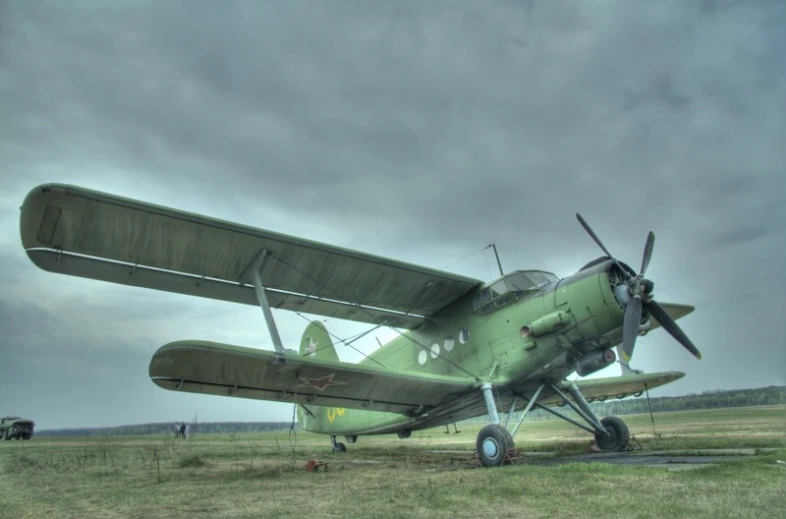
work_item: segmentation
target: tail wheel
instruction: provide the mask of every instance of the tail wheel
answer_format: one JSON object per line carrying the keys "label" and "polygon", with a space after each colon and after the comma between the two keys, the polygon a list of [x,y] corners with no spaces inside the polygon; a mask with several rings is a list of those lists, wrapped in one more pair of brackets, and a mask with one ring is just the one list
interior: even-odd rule
{"label": "tail wheel", "polygon": [[346,444],[339,442],[335,444],[334,451],[336,453],[340,453],[347,452]]}
{"label": "tail wheel", "polygon": [[604,452],[619,452],[624,450],[628,445],[630,437],[629,430],[626,424],[617,417],[611,416],[601,419],[601,423],[607,432],[607,435],[596,434],[595,439],[597,447]]}
{"label": "tail wheel", "polygon": [[496,424],[491,424],[484,427],[479,433],[476,442],[476,447],[479,459],[486,466],[501,466],[504,461],[506,452],[515,445],[514,441],[509,432],[504,428]]}

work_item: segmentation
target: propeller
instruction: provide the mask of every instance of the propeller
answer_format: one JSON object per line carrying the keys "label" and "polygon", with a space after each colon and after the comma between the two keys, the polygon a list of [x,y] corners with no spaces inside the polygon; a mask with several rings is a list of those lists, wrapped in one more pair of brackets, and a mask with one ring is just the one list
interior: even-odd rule
{"label": "propeller", "polygon": [[626,361],[630,361],[638,334],[642,307],[674,338],[696,358],[701,359],[701,353],[664,308],[653,299],[652,292],[654,286],[653,282],[645,278],[644,275],[649,265],[654,248],[655,236],[651,230],[648,234],[643,253],[641,268],[639,274],[634,274],[624,268],[608,250],[584,219],[577,212],[576,216],[579,222],[586,231],[626,277],[625,284],[627,288],[627,300],[624,313],[622,355]]}

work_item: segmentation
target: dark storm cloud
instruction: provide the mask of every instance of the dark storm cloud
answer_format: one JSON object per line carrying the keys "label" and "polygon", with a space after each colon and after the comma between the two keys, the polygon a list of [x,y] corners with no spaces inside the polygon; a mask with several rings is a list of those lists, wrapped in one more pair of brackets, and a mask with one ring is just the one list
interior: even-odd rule
{"label": "dark storm cloud", "polygon": [[[700,76],[688,78],[676,58],[683,45],[696,44],[707,52],[724,43],[710,39],[704,46],[690,35],[697,27],[676,21],[683,16],[704,27],[694,8],[673,4],[677,11],[650,22],[653,12],[622,8],[613,31],[592,26],[603,19],[568,5],[538,7],[539,17],[513,2],[458,9],[444,4],[362,7],[233,3],[230,7],[174,2],[154,8],[93,9],[90,26],[68,4],[58,4],[60,24],[45,33],[18,30],[32,47],[64,46],[72,53],[66,58],[46,52],[15,56],[23,111],[26,99],[61,98],[44,120],[19,126],[33,140],[48,128],[65,152],[108,156],[140,172],[163,173],[183,192],[217,189],[223,197],[250,198],[261,203],[287,204],[307,214],[365,212],[369,227],[399,237],[405,227],[409,241],[430,241],[432,234],[411,228],[432,225],[444,240],[475,241],[494,225],[510,231],[521,226],[504,208],[516,207],[522,219],[538,216],[551,204],[564,202],[565,181],[579,182],[585,195],[625,212],[638,206],[637,192],[657,199],[673,190],[675,177],[700,178],[720,160],[709,156],[692,167],[664,163],[664,156],[673,155],[682,133],[694,131],[695,115],[680,113],[689,98],[716,83],[732,89],[742,78],[711,67]],[[713,114],[720,108],[706,99],[692,110]],[[52,10],[39,7],[33,28],[53,15]],[[638,99],[635,110],[625,105],[628,94]],[[234,189],[223,180],[227,174],[237,183]]]}
{"label": "dark storm cloud", "polygon": [[[40,182],[67,182],[405,260],[488,279],[496,270],[489,252],[454,262],[494,241],[499,246],[504,268],[549,268],[565,276],[601,253],[572,217],[580,211],[615,255],[637,267],[647,230],[658,234],[650,274],[660,299],[697,304],[697,312],[680,322],[706,355],[698,364],[661,330],[642,340],[633,363],[645,369],[684,369],[688,376],[664,392],[785,383],[786,358],[775,322],[785,309],[780,299],[765,295],[786,292],[782,267],[786,258],[784,153],[786,100],[786,9],[781,2],[510,2],[152,2],[26,2],[0,1],[0,89],[6,124],[1,124],[0,265],[5,273],[3,328],[14,329],[17,368],[41,358],[23,344],[47,342],[60,328],[24,324],[61,315],[71,330],[58,355],[97,359],[127,374],[130,358],[113,360],[103,344],[117,336],[133,358],[138,383],[156,399],[176,398],[156,390],[146,377],[146,361],[158,345],[187,336],[269,347],[257,310],[47,274],[30,265],[18,242],[18,208],[27,191]],[[297,342],[304,323],[298,316],[281,315],[283,336]],[[131,420],[142,421],[150,406],[138,405]],[[741,342],[751,367],[738,363]],[[73,364],[68,372],[84,378],[84,370]],[[337,331],[357,330],[336,322]]]}

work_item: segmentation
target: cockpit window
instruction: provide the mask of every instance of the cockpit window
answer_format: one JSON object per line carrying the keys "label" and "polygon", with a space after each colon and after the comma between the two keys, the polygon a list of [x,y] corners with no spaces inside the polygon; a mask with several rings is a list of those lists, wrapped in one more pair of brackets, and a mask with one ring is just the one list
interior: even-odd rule
{"label": "cockpit window", "polygon": [[512,290],[519,292],[523,291],[527,291],[537,286],[522,272],[515,272],[506,276],[505,280]]}
{"label": "cockpit window", "polygon": [[550,281],[545,273],[539,272],[531,272],[527,274],[527,275],[534,284],[539,287],[543,285],[548,284]]}
{"label": "cockpit window", "polygon": [[490,288],[491,294],[491,299],[495,299],[498,297],[503,295],[509,291],[508,287],[507,287],[504,279],[502,279],[492,284]]}
{"label": "cockpit window", "polygon": [[515,271],[483,288],[473,301],[473,309],[486,313],[521,298],[540,291],[543,286],[559,280],[557,276],[551,273],[540,271]]}

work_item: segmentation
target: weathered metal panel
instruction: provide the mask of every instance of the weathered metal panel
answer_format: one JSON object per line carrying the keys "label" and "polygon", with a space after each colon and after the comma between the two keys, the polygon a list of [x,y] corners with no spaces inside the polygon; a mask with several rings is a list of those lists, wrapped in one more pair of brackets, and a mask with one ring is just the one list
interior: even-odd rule
{"label": "weathered metal panel", "polygon": [[[37,187],[29,193],[22,206],[21,233],[24,249],[43,247],[110,260],[236,283],[245,269],[264,247],[276,261],[267,261],[262,270],[262,280],[268,288],[396,311],[430,316],[482,283],[478,280],[307,240],[76,187],[52,184]],[[49,206],[61,209],[56,216]]]}
{"label": "weathered metal panel", "polygon": [[280,357],[276,353],[205,341],[180,341],[163,346],[153,355],[148,372],[155,383],[167,389],[229,396],[298,403],[317,406],[333,406],[403,413],[437,407],[444,402],[459,395],[476,391],[474,379],[394,371],[366,365],[351,364],[299,356],[286,356],[286,362],[277,361]]}
{"label": "weathered metal panel", "polygon": [[[91,257],[77,256],[48,249],[31,249],[26,252],[35,265],[47,271],[127,285],[256,306],[259,304],[252,286],[168,271],[159,270],[116,262],[111,262]],[[303,313],[376,324],[384,321],[393,326],[410,329],[425,322],[421,317],[404,315],[385,310],[361,307],[340,302],[317,299],[310,297],[271,290],[266,290],[269,303],[273,308],[296,311]]]}

